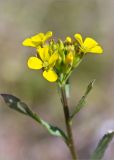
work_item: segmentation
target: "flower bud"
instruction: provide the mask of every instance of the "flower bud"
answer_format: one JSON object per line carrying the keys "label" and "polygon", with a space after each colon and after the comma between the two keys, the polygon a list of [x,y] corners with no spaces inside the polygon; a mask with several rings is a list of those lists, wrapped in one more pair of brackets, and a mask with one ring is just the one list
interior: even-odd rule
{"label": "flower bud", "polygon": [[74,57],[73,52],[69,52],[66,56],[65,61],[66,64],[72,64],[73,60]]}
{"label": "flower bud", "polygon": [[66,38],[65,42],[69,43],[73,42],[72,41],[71,37],[66,37]]}

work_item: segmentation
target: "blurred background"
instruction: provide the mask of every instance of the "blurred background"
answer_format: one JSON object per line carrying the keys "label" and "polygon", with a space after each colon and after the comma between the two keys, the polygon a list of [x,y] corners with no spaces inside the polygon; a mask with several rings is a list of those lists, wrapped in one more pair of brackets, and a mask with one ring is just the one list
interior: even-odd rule
{"label": "blurred background", "polygon": [[[80,160],[88,160],[88,158],[94,150],[100,138],[108,131],[114,129],[114,107],[113,103],[114,91],[114,44],[114,1],[112,0],[64,0],[5,0],[0,0],[0,92],[12,94],[20,98],[30,106],[35,111],[41,115],[46,120],[54,125],[57,125],[65,130],[63,112],[58,93],[58,89],[55,83],[50,83],[43,78],[40,72],[27,69],[27,60],[29,56],[35,53],[35,49],[24,47],[22,46],[22,42],[25,38],[41,32],[53,31],[55,39],[57,37],[64,39],[67,35],[72,36],[76,33],[81,33],[84,37],[89,36],[94,38],[100,43],[104,50],[104,55],[88,54],[78,68],[73,73],[71,77],[71,96],[70,100],[71,108],[76,105],[78,101],[83,94],[90,80],[96,79],[94,87],[87,100],[86,106],[73,121],[73,133],[77,150],[79,153]],[[63,141],[59,138],[50,136],[47,131],[31,119],[16,112],[9,109],[3,101],[0,97],[0,160],[70,160],[70,155],[68,150]],[[104,157],[104,160],[113,160],[114,154],[114,139],[110,144]]]}

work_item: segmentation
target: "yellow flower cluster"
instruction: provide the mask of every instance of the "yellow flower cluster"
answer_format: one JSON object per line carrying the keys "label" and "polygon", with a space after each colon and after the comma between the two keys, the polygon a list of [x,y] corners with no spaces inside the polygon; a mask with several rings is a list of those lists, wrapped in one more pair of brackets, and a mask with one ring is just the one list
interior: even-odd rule
{"label": "yellow flower cluster", "polygon": [[45,34],[44,33],[40,33],[36,35],[26,39],[23,41],[23,45],[26,46],[35,47],[36,49],[36,53],[38,53],[34,56],[31,56],[28,60],[28,67],[31,69],[37,70],[42,69],[43,73],[43,77],[49,81],[52,82],[59,81],[57,82],[62,83],[67,80],[71,73],[74,68],[78,66],[78,65],[81,61],[84,55],[88,53],[93,53],[100,54],[104,51],[103,50],[99,44],[93,39],[89,37],[88,37],[83,41],[82,37],[80,34],[76,34],[74,35],[74,39],[71,39],[71,37],[66,37],[65,41],[59,40],[56,43],[53,39],[49,39],[52,37],[52,32],[50,31]]}

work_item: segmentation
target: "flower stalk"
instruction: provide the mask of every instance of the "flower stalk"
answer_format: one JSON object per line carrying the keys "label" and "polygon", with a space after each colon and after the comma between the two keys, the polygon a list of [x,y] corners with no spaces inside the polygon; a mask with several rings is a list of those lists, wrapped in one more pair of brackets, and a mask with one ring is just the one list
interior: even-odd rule
{"label": "flower stalk", "polygon": [[69,108],[67,94],[66,96],[66,92],[65,85],[67,84],[64,84],[60,86],[61,97],[61,101],[63,106],[64,115],[65,119],[66,127],[68,139],[68,143],[67,144],[71,154],[72,158],[72,160],[77,160],[77,155],[75,151],[75,148],[73,139],[72,128],[71,130],[72,122],[70,116]]}

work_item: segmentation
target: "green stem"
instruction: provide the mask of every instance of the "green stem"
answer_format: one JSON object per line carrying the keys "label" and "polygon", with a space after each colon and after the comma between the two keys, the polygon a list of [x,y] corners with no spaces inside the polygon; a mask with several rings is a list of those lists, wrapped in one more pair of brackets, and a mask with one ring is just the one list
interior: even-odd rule
{"label": "green stem", "polygon": [[72,160],[77,160],[77,156],[75,151],[73,137],[71,127],[72,123],[70,117],[69,109],[67,96],[66,95],[65,84],[61,86],[60,85],[61,93],[61,99],[63,107],[65,119],[67,133],[68,139],[68,145],[72,158]]}

